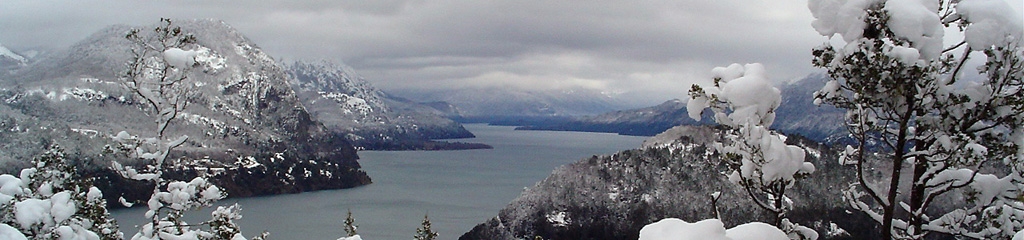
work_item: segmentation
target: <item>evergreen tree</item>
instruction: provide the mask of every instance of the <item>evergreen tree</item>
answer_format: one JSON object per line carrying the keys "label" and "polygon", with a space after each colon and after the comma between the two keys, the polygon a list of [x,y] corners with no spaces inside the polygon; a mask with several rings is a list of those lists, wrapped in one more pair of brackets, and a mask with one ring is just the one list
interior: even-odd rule
{"label": "evergreen tree", "polygon": [[351,210],[348,210],[347,216],[345,220],[344,221],[344,231],[346,232],[346,236],[348,237],[352,237],[358,235],[357,230],[358,226],[355,225]]}
{"label": "evergreen tree", "polygon": [[435,232],[431,229],[431,223],[428,216],[425,215],[420,228],[417,228],[416,235],[414,235],[414,240],[432,240],[436,239],[439,234]]}
{"label": "evergreen tree", "polygon": [[[819,33],[829,38],[840,35],[846,46],[833,47],[830,40],[813,50],[813,64],[828,71],[831,78],[815,96],[815,103],[832,105],[847,110],[846,119],[849,132],[858,142],[847,147],[841,162],[854,166],[859,179],[844,194],[852,207],[865,213],[881,225],[881,233],[885,239],[920,239],[934,236],[978,239],[1007,238],[1024,227],[1024,205],[1019,201],[1024,165],[1024,73],[1024,54],[1021,15],[1003,0],[943,0],[935,1],[879,0],[854,1],[840,0],[810,0],[809,7],[816,19],[812,24]],[[951,209],[931,206],[940,198],[965,199]],[[976,79],[969,78],[969,59],[980,56],[985,63],[977,68]],[[950,45],[943,45],[943,39],[960,39]],[[945,36],[945,32],[958,32],[953,38]]]}

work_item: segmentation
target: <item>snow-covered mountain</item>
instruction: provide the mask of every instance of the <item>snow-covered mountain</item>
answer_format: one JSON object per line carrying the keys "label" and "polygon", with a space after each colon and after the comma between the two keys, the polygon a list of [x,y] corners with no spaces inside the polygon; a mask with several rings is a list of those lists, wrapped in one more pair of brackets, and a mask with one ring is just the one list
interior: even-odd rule
{"label": "snow-covered mountain", "polygon": [[[777,111],[777,116],[772,128],[788,134],[798,134],[817,141],[829,143],[843,140],[844,132],[843,111],[829,106],[817,106],[813,104],[813,92],[819,90],[824,84],[824,74],[813,74],[803,79],[778,86],[782,93],[782,103]],[[607,132],[631,135],[639,135],[650,136],[664,131],[675,126],[684,125],[705,124],[710,123],[710,116],[706,115],[700,123],[688,117],[685,102],[676,99],[651,107],[610,112],[592,116],[584,116],[561,122],[538,123],[534,125],[521,127],[518,129],[531,130],[553,130],[574,131]]]}
{"label": "snow-covered mountain", "polygon": [[331,130],[344,134],[346,138],[358,147],[369,149],[418,149],[428,146],[444,147],[444,142],[426,143],[432,139],[466,138],[475,137],[458,123],[442,116],[443,113],[428,106],[389,96],[366,81],[349,66],[325,61],[309,62],[298,61],[287,66],[292,86],[313,117],[322,122]]}
{"label": "snow-covered mountain", "polygon": [[827,75],[820,73],[815,73],[797,81],[788,83],[778,87],[781,91],[782,97],[782,102],[777,110],[776,119],[771,127],[787,134],[797,134],[819,142],[830,143],[837,143],[849,141],[844,122],[845,111],[825,104],[815,106],[813,96],[814,92],[820,90],[828,79]]}
{"label": "snow-covered mountain", "polygon": [[[172,158],[185,157],[204,159],[200,165],[181,166],[178,175],[184,177],[207,173],[232,196],[245,196],[359,186],[371,182],[366,174],[359,169],[355,148],[310,115],[289,84],[289,74],[274,60],[247,38],[223,22],[216,20],[181,20],[174,23],[197,38],[197,61],[202,65],[190,79],[194,92],[191,103],[170,126],[167,136],[189,135],[189,140],[172,154]],[[5,131],[0,131],[0,139],[10,140],[0,145],[0,160],[7,171],[21,167],[51,143],[62,144],[89,174],[104,176],[96,183],[123,186],[109,183],[121,181],[104,170],[111,160],[131,161],[103,151],[113,135],[121,131],[144,136],[155,136],[155,118],[144,103],[120,84],[118,76],[129,57],[131,44],[124,37],[130,26],[112,26],[98,32],[65,50],[50,52],[0,82],[0,114],[0,124]],[[103,190],[114,198],[127,189]],[[145,34],[153,26],[145,26],[141,32]]]}
{"label": "snow-covered mountain", "polygon": [[[492,218],[478,225],[458,239],[464,240],[483,239],[615,239],[637,239],[639,231],[643,226],[665,218],[678,218],[692,222],[715,217],[711,193],[722,192],[716,206],[726,227],[753,221],[771,221],[772,216],[754,204],[742,187],[729,182],[723,173],[728,169],[724,162],[716,160],[713,145],[723,141],[720,131],[708,126],[679,126],[671,129],[645,142],[642,147],[609,155],[589,157],[555,169],[550,176],[527,189]],[[798,145],[808,150],[806,161],[814,163],[820,169],[787,191],[795,206],[788,216],[791,221],[816,229],[825,239],[872,239],[872,221],[865,215],[850,209],[849,204],[843,200],[841,191],[855,178],[853,172],[839,166],[836,152],[809,140],[791,136],[787,142]],[[840,229],[844,229],[851,235],[843,235]]]}

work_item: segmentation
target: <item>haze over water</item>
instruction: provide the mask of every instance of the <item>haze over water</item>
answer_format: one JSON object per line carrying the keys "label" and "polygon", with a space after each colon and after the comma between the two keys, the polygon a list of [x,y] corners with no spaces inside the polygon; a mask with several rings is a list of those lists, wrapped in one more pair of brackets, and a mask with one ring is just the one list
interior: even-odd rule
{"label": "haze over water", "polygon": [[[219,205],[228,205],[237,201],[242,207],[243,218],[238,222],[248,238],[264,230],[270,231],[272,239],[336,239],[344,235],[342,221],[350,208],[362,239],[411,239],[425,214],[429,213],[433,229],[440,233],[440,239],[456,239],[477,224],[493,217],[526,187],[530,187],[547,176],[557,167],[593,155],[606,154],[639,147],[645,137],[621,136],[613,134],[537,131],[514,131],[512,127],[504,127],[470,124],[465,127],[478,138],[457,140],[493,145],[494,149],[451,151],[359,151],[361,167],[373,178],[374,183],[360,188],[251,198],[222,200]],[[141,222],[145,208],[113,211],[123,230],[129,236],[138,231],[134,226]],[[207,211],[190,223],[210,218]]]}

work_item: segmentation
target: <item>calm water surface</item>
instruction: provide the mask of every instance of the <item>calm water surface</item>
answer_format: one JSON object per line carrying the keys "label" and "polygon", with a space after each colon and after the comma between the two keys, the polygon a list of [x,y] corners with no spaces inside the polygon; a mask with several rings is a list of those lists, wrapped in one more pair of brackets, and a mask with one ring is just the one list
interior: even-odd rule
{"label": "calm water surface", "polygon": [[[512,127],[504,127],[470,124],[465,127],[478,137],[459,141],[490,144],[494,149],[454,151],[359,151],[360,163],[373,180],[373,184],[358,188],[273,196],[224,200],[218,203],[225,205],[237,202],[243,207],[243,218],[238,221],[247,237],[264,230],[270,231],[272,239],[336,239],[344,234],[342,224],[347,211],[351,209],[360,235],[365,239],[411,239],[425,214],[429,214],[434,230],[440,233],[440,239],[456,239],[477,224],[495,216],[499,210],[528,187],[545,178],[555,167],[597,154],[607,154],[638,147],[645,138],[593,133],[536,131],[514,131]],[[135,225],[140,224],[145,209],[135,208],[113,212],[128,236],[137,232]],[[210,218],[207,212],[203,217],[197,216],[193,223]]]}

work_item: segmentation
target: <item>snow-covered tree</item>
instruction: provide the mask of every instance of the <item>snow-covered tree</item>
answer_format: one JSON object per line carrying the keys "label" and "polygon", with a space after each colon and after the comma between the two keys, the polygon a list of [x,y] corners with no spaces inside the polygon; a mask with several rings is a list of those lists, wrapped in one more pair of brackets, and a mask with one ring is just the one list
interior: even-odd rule
{"label": "snow-covered tree", "polygon": [[66,157],[62,149],[53,145],[50,149],[32,161],[33,167],[21,170],[20,177],[5,174],[0,176],[0,239],[121,239],[122,235],[116,223],[106,210],[106,203],[99,189],[93,186],[90,181],[81,178]]}
{"label": "snow-covered tree", "polygon": [[344,231],[346,232],[346,236],[340,238],[337,240],[361,240],[361,238],[356,231],[358,227],[355,223],[352,215],[351,210],[349,210],[346,218],[343,223],[344,225]]}
{"label": "snow-covered tree", "polygon": [[347,214],[347,216],[343,223],[344,225],[344,230],[346,233],[346,237],[352,237],[358,235],[357,230],[358,226],[355,225],[354,219],[353,219],[351,210],[349,210]]}
{"label": "snow-covered tree", "polygon": [[414,237],[415,240],[432,240],[436,239],[439,234],[431,229],[431,223],[428,216],[426,214],[421,223],[421,227],[417,228]]}
{"label": "snow-covered tree", "polygon": [[694,84],[689,93],[691,98],[686,107],[691,118],[699,120],[704,109],[709,108],[713,111],[715,121],[727,128],[726,133],[727,142],[716,145],[716,149],[722,154],[724,160],[733,171],[727,175],[730,181],[743,187],[751,198],[759,207],[775,214],[774,225],[791,233],[809,238],[816,238],[816,234],[808,228],[795,225],[786,220],[786,212],[792,208],[792,202],[786,195],[786,191],[799,179],[815,170],[814,164],[804,162],[805,150],[799,147],[785,144],[786,137],[769,129],[775,118],[775,111],[781,103],[781,91],[772,86],[766,77],[765,68],[758,63],[744,65],[733,64],[727,67],[720,67],[713,69],[713,86],[703,87]]}
{"label": "snow-covered tree", "polygon": [[220,207],[212,213],[212,220],[198,224],[187,224],[182,218],[186,212],[209,206],[226,196],[222,191],[203,177],[197,177],[189,181],[177,181],[163,178],[163,173],[169,167],[167,158],[170,151],[187,140],[188,136],[166,137],[165,131],[169,125],[188,104],[190,96],[194,93],[193,84],[188,83],[190,70],[197,65],[195,51],[186,49],[196,47],[196,37],[185,33],[168,19],[161,19],[161,25],[155,28],[153,33],[144,33],[137,29],[130,30],[126,36],[135,46],[132,50],[132,59],[126,64],[127,69],[122,76],[124,85],[147,103],[149,108],[157,115],[155,137],[144,138],[121,131],[113,139],[122,143],[121,149],[128,149],[129,155],[148,161],[147,169],[139,170],[114,162],[114,169],[127,178],[155,182],[153,193],[147,203],[149,210],[145,213],[150,222],[142,226],[132,239],[244,239],[233,221],[241,217],[238,206]]}
{"label": "snow-covered tree", "polygon": [[[960,238],[1008,238],[1024,226],[1024,205],[1020,200],[1022,159],[1024,155],[1024,54],[1021,41],[1024,24],[1020,13],[1003,0],[809,0],[809,7],[814,17],[813,27],[830,41],[813,50],[813,65],[827,70],[832,79],[815,95],[815,103],[832,105],[847,110],[846,120],[850,134],[859,143],[848,147],[841,161],[855,166],[859,178],[844,194],[853,207],[866,213],[881,224],[883,236],[888,239],[919,239],[933,233],[946,234]],[[932,207],[936,200],[951,194],[960,194],[967,201],[959,204],[955,210],[945,211]],[[871,178],[870,167],[884,171],[882,179]],[[971,59],[980,57],[983,63],[972,70]],[[845,44],[836,48],[831,42]]]}

